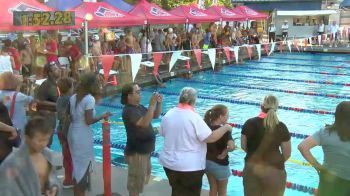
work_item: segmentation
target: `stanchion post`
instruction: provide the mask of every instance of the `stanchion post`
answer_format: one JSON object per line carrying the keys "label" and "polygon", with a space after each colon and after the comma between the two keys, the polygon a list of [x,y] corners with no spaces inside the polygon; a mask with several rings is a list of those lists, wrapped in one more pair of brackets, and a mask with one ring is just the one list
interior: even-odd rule
{"label": "stanchion post", "polygon": [[106,118],[102,124],[103,136],[103,170],[104,190],[104,196],[112,196],[111,183],[111,158],[110,145],[111,147],[110,140],[110,124],[108,120]]}

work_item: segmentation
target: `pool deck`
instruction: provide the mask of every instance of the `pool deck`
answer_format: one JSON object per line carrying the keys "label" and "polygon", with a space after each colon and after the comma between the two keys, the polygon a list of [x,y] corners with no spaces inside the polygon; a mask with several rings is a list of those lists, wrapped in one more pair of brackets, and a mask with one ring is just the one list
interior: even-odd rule
{"label": "pool deck", "polygon": [[[159,177],[152,176],[150,180],[149,184],[144,187],[144,192],[139,195],[146,196],[171,196],[171,189],[168,180],[159,178]],[[113,195],[117,195],[126,196],[128,195],[127,186],[127,170],[116,166],[112,166],[112,189]],[[92,174],[92,178],[91,191],[87,192],[86,196],[92,196],[103,195],[103,174],[102,170],[103,168],[102,163],[95,162],[94,166],[94,170]],[[55,165],[60,166],[62,165],[62,157],[60,152],[55,152]],[[63,196],[73,196],[73,187],[68,189],[63,189]],[[61,170],[59,168],[58,177],[62,183],[64,176],[63,167]],[[202,190],[201,195],[209,195],[208,190]]]}

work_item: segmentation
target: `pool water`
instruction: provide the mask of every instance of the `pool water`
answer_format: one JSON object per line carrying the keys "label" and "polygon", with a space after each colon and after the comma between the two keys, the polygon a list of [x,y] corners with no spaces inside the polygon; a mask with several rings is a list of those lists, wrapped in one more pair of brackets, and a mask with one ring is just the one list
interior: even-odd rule
{"label": "pool water", "polygon": [[[230,110],[229,122],[236,123],[242,125],[246,120],[255,116],[259,113],[260,109],[259,105],[265,95],[270,94],[277,96],[283,109],[278,110],[279,119],[286,124],[290,132],[308,135],[333,122],[334,118],[332,114],[323,114],[316,111],[323,111],[334,112],[336,105],[350,95],[350,64],[346,61],[350,59],[348,55],[338,54],[324,54],[293,53],[289,54],[276,54],[270,57],[264,57],[259,61],[248,61],[241,65],[230,65],[217,72],[207,71],[194,75],[192,80],[175,79],[168,81],[165,88],[147,87],[142,90],[142,104],[148,105],[150,97],[154,91],[161,91],[164,96],[163,113],[176,106],[178,101],[178,94],[183,87],[190,86],[198,90],[199,98],[196,104],[196,111],[203,116],[206,110],[216,104],[225,104]],[[305,161],[297,149],[297,145],[302,141],[292,136],[292,152],[291,159],[295,161],[286,161],[287,181],[309,187],[317,188],[319,179],[315,170],[311,167],[295,163],[297,161]],[[105,111],[118,112],[110,119],[114,122],[121,122],[120,95],[111,98],[107,98],[102,101],[102,105],[111,104],[107,106],[97,106],[97,114]],[[117,144],[125,144],[126,139],[125,128],[121,123],[111,123],[111,142]],[[230,169],[242,171],[244,166],[244,159],[245,153],[238,149],[230,153]],[[243,189],[242,178],[237,176],[230,176],[227,195],[243,195]],[[127,167],[123,161],[123,150],[111,148],[113,163],[120,167]],[[158,162],[157,158],[152,158],[152,175],[167,178]],[[96,139],[102,139],[102,125],[98,123],[92,126]],[[286,188],[285,195],[290,196],[311,194]],[[102,160],[102,146],[95,144],[96,160]],[[161,150],[163,143],[163,138],[157,135],[156,140],[156,152]],[[317,159],[322,162],[323,156],[321,148],[317,147],[313,151]],[[240,128],[234,128],[232,134],[237,134],[233,137],[240,136]],[[210,189],[205,176],[203,183],[203,189]],[[292,109],[295,108],[308,109],[309,112],[299,112]],[[160,118],[153,121],[154,126],[159,126]],[[54,149],[59,149],[56,140]],[[235,144],[240,145],[237,139]],[[112,108],[110,105],[118,106]]]}

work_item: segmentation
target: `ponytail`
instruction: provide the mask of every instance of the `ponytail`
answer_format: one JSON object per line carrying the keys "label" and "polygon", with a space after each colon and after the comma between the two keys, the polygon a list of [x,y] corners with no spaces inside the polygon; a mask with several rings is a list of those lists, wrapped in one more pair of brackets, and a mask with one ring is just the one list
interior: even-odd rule
{"label": "ponytail", "polygon": [[208,126],[212,125],[212,123],[218,119],[221,115],[225,115],[228,111],[227,107],[226,106],[221,104],[217,104],[207,111],[204,116],[204,120]]}
{"label": "ponytail", "polygon": [[205,113],[204,120],[205,121],[207,125],[211,125],[212,119],[211,120],[212,116],[211,118],[212,109],[210,109]]}
{"label": "ponytail", "polygon": [[264,101],[262,105],[263,110],[267,113],[267,115],[263,122],[263,124],[265,128],[268,132],[272,133],[276,127],[279,123],[279,120],[277,116],[276,112],[278,108],[278,101],[276,97],[272,95],[269,95],[264,98]]}
{"label": "ponytail", "polygon": [[276,111],[275,109],[269,109],[267,113],[267,115],[263,122],[264,126],[268,132],[273,132],[275,128],[279,123],[279,120],[277,116]]}

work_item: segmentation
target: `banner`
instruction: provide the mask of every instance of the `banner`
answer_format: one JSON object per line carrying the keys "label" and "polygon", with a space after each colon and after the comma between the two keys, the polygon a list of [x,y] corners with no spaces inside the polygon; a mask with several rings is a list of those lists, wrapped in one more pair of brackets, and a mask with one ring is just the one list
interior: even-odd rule
{"label": "banner", "polygon": [[212,65],[213,70],[215,67],[216,52],[216,49],[215,48],[211,48],[209,49],[208,50],[208,54],[210,61]]}
{"label": "banner", "polygon": [[228,61],[229,61],[230,64],[231,62],[230,49],[229,47],[225,47],[223,48]]}
{"label": "banner", "polygon": [[274,51],[276,43],[277,42],[272,42],[269,54],[267,55],[271,55]]}
{"label": "banner", "polygon": [[291,54],[291,45],[292,45],[291,41],[287,41],[287,45],[290,52]]}
{"label": "banner", "polygon": [[253,51],[251,46],[248,45],[247,47],[246,45],[248,57],[249,57],[251,61],[252,58],[252,55]]}
{"label": "banner", "polygon": [[293,42],[293,46],[298,50],[299,53],[300,51],[298,44],[298,40],[295,39]]}
{"label": "banner", "polygon": [[269,55],[269,44],[265,44],[263,45],[264,47],[264,51],[266,55]]}
{"label": "banner", "polygon": [[283,46],[284,42],[279,42],[279,47],[278,47],[281,53],[282,53],[283,50]]}
{"label": "banner", "polygon": [[313,48],[312,41],[312,37],[309,37],[308,40],[311,47],[312,50]]}
{"label": "banner", "polygon": [[142,54],[137,53],[135,54],[128,54],[130,55],[132,72],[132,80],[134,83],[138,70],[139,70],[142,58]]}
{"label": "banner", "polygon": [[320,36],[319,34],[317,40],[318,38],[318,44],[321,45],[321,41],[323,40],[321,40],[322,38],[321,34]]}
{"label": "banner", "polygon": [[261,44],[257,44],[255,45],[258,53],[258,57],[260,61],[261,58]]}
{"label": "banner", "polygon": [[113,65],[114,60],[114,56],[112,55],[102,55],[101,60],[103,68],[104,73],[104,77],[105,81],[108,81],[109,75],[109,73]]}
{"label": "banner", "polygon": [[194,49],[194,53],[199,66],[200,67],[202,67],[201,63],[202,59],[202,50],[200,49]]}
{"label": "banner", "polygon": [[239,56],[239,46],[236,46],[233,48],[235,56],[236,64],[238,64]]}
{"label": "banner", "polygon": [[157,52],[153,53],[154,68],[153,73],[155,75],[159,74],[158,73],[158,69],[162,59],[163,55],[163,53],[158,53]]}
{"label": "banner", "polygon": [[181,54],[182,51],[174,51],[171,57],[171,59],[169,63],[169,72],[171,72],[171,70],[175,64]]}

